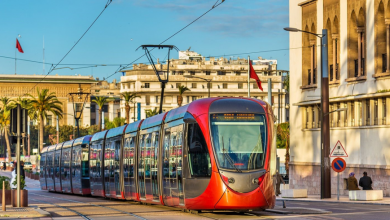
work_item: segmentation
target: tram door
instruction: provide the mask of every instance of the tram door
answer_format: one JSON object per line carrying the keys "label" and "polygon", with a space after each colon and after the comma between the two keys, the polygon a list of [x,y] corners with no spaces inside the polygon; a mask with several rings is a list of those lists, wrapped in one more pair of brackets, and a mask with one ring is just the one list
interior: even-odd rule
{"label": "tram door", "polygon": [[163,195],[164,203],[170,206],[175,206],[184,205],[184,195],[182,173],[182,157],[183,129],[183,125],[177,126],[165,129],[163,149]]}
{"label": "tram door", "polygon": [[132,136],[134,137],[129,137],[125,138],[124,150],[123,155],[123,173],[124,179],[125,197],[126,199],[130,199],[135,200],[136,198],[136,188],[135,169],[134,171],[135,163],[135,144],[136,136]]}
{"label": "tram door", "polygon": [[121,197],[121,193],[120,174],[120,153],[121,143],[121,139],[116,139],[115,141],[115,145],[113,150],[115,155],[112,156],[114,156],[113,161],[114,178],[115,192],[117,197]]}
{"label": "tram door", "polygon": [[108,142],[105,144],[104,153],[104,175],[103,173],[104,183],[105,195],[106,197],[110,197],[111,195],[111,191],[113,188],[114,187],[110,187],[110,175],[113,174],[112,167],[111,152],[111,148],[110,144],[113,142]]}
{"label": "tram door", "polygon": [[139,187],[139,191],[141,201],[142,199],[144,200],[146,199],[145,190],[145,161],[144,163],[145,157],[145,152],[147,137],[148,134],[143,134],[145,135],[140,135],[139,151],[138,158],[138,171]]}

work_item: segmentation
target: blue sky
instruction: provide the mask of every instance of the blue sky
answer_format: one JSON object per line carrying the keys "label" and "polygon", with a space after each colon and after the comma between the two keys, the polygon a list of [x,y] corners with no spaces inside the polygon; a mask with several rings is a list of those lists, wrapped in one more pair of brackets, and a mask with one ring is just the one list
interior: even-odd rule
{"label": "blue sky", "polygon": [[[103,66],[75,69],[66,68],[55,70],[50,74],[69,75],[80,74],[103,78],[113,74],[118,67],[109,65],[129,64],[144,53],[141,49],[136,51],[141,44],[158,44],[202,14],[212,7],[216,0],[114,0],[95,24],[68,56],[61,62],[66,65],[56,67],[87,67],[91,64],[107,64]],[[214,56],[236,54],[259,51],[265,51],[288,48],[288,33],[282,29],[288,25],[288,0],[225,0],[225,2],[189,27],[165,43],[175,45],[181,50],[191,49],[205,56]],[[103,9],[108,0],[44,0],[38,1],[20,0],[0,1],[0,56],[15,57],[15,45],[16,37],[21,34],[20,42],[25,54],[17,53],[18,58],[42,62],[43,36],[45,40],[45,59],[47,63],[58,63],[85,31]],[[278,69],[288,69],[289,64],[288,49],[275,52],[264,52],[250,54],[252,60],[260,56],[267,58],[278,59]],[[17,74],[43,74],[43,64],[17,61]],[[15,74],[15,60],[0,57],[0,74]],[[162,59],[167,55],[161,52],[153,52],[155,57]],[[121,74],[117,73],[107,80],[119,79]],[[148,62],[145,57],[137,62]],[[46,65],[46,74],[51,65]],[[177,59],[177,53],[173,52],[173,57]],[[233,56],[246,57],[246,54]],[[88,64],[76,66],[70,64]]]}

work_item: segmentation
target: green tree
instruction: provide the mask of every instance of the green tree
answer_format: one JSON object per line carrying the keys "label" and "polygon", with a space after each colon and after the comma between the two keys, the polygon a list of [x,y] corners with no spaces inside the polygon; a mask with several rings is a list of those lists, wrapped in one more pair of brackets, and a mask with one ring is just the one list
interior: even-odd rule
{"label": "green tree", "polygon": [[284,89],[288,92],[286,93],[289,93],[289,84],[290,86],[289,81],[289,75],[288,73],[283,82]]}
{"label": "green tree", "polygon": [[54,92],[49,93],[49,89],[44,89],[40,90],[37,87],[37,95],[36,97],[30,94],[28,94],[31,98],[31,108],[36,111],[40,123],[39,132],[40,139],[39,148],[39,152],[41,152],[43,147],[44,139],[43,141],[44,129],[44,121],[47,117],[47,113],[50,112],[54,115],[60,117],[58,118],[62,118],[63,111],[61,106],[62,104],[57,98]]}
{"label": "green tree", "polygon": [[124,125],[125,123],[125,119],[120,117],[116,117],[116,119],[115,117],[112,123],[114,124],[114,127],[119,127]]}
{"label": "green tree", "polygon": [[6,138],[7,151],[8,157],[8,161],[10,161],[12,160],[11,151],[11,146],[9,140],[9,129],[8,127],[10,123],[10,110],[15,107],[14,104],[14,103],[10,98],[6,97],[2,97],[0,100],[2,104],[2,108],[0,111],[0,124],[1,130],[4,134],[5,140]]}
{"label": "green tree", "polygon": [[136,98],[141,96],[136,95],[138,94],[137,93],[129,92],[125,92],[120,95],[124,98],[125,102],[125,106],[126,116],[125,114],[126,119],[126,123],[129,124],[130,118],[130,107],[129,103],[133,101]]}
{"label": "green tree", "polygon": [[187,91],[191,91],[189,88],[183,85],[182,85],[178,87],[179,92],[179,96],[178,96],[177,100],[179,107],[181,106],[183,101],[183,96],[182,98],[183,93]]}
{"label": "green tree", "polygon": [[99,107],[99,129],[101,132],[102,128],[102,122],[101,118],[102,116],[102,112],[104,104],[108,102],[108,97],[101,96],[95,97],[94,101],[93,99],[92,101],[96,103]]}
{"label": "green tree", "polygon": [[[286,149],[285,162],[285,166],[286,172],[288,175],[289,171],[289,167],[288,165],[290,157],[289,152],[290,133],[289,128],[289,123],[287,122],[285,123],[280,123],[277,128],[277,137],[279,140],[280,147],[281,146],[285,145],[284,146]],[[277,142],[278,144],[278,139]]]}
{"label": "green tree", "polygon": [[151,116],[157,115],[160,113],[158,112],[156,107],[152,110],[145,110],[146,116],[146,118],[153,117]]}

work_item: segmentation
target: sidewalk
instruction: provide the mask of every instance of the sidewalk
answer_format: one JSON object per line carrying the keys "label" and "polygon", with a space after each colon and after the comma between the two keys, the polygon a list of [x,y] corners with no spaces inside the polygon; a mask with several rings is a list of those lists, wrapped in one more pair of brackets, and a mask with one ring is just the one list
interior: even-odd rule
{"label": "sidewalk", "polygon": [[[2,212],[1,206],[0,209],[0,218],[6,217],[9,218],[30,218],[51,219],[51,217],[50,213],[43,210],[36,206],[23,207],[19,208],[13,207],[11,205],[7,205],[6,208],[6,212]],[[33,180],[29,178],[25,178],[26,184],[26,190],[31,191],[40,190],[40,184],[39,180]],[[0,171],[0,175],[3,176],[11,177],[11,172],[9,171]]]}
{"label": "sidewalk", "polygon": [[328,199],[320,199],[320,195],[308,195],[308,197],[306,198],[283,198],[279,196],[275,198],[279,201],[297,201],[316,202],[320,202],[337,203],[341,203],[360,204],[366,204],[385,205],[390,205],[390,197],[384,197],[383,200],[371,201],[359,201],[349,200],[349,197],[347,196],[340,196],[340,200],[337,200],[337,195],[332,195],[332,198]]}

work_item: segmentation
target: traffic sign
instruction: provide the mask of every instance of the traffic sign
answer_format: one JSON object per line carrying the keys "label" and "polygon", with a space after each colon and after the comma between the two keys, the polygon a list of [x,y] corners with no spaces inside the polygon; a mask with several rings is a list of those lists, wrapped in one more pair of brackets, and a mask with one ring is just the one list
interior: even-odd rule
{"label": "traffic sign", "polygon": [[335,146],[331,152],[330,157],[348,157],[348,155],[345,150],[343,146],[340,141],[338,141]]}
{"label": "traffic sign", "polygon": [[332,168],[334,171],[339,173],[340,172],[344,171],[346,167],[346,163],[344,159],[340,158],[337,158],[333,160],[332,163]]}

